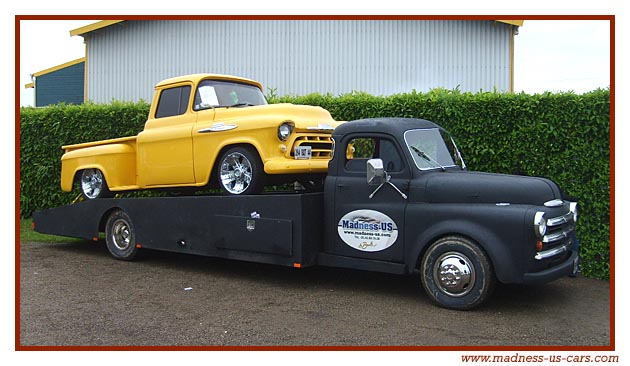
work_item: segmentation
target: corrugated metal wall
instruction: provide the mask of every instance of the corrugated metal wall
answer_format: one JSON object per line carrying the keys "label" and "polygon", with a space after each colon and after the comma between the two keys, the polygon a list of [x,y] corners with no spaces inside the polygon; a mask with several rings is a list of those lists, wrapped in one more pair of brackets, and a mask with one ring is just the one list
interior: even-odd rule
{"label": "corrugated metal wall", "polygon": [[267,88],[274,88],[278,95],[302,95],[315,92],[339,94],[360,90],[375,95],[387,95],[415,90],[426,91],[436,87],[455,88],[465,91],[493,90],[510,91],[510,47],[512,26],[488,20],[429,20],[425,21],[403,20],[355,20],[238,21],[234,20],[178,21],[144,20],[124,22],[85,34],[88,47],[88,99],[98,102],[109,102],[113,99],[126,100],[151,99],[154,84],[163,79],[184,74],[202,72],[231,74],[259,80]]}
{"label": "corrugated metal wall", "polygon": [[82,104],[84,101],[84,83],[85,73],[84,69],[85,63],[81,62],[37,77],[35,91],[35,106],[40,107],[63,102],[69,104]]}

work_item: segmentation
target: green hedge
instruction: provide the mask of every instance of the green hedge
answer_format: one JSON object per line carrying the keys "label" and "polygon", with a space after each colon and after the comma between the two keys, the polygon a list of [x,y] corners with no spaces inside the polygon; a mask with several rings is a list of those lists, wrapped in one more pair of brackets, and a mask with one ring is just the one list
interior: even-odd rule
{"label": "green hedge", "polygon": [[[571,93],[543,94],[471,93],[437,89],[427,93],[411,93],[382,97],[359,93],[337,96],[316,94],[297,97],[284,97],[270,96],[270,103],[288,102],[298,104],[319,105],[330,111],[336,120],[350,120],[373,117],[411,117],[428,119],[441,125],[454,135],[470,170],[541,176],[553,179],[569,194],[578,198],[580,205],[580,220],[578,232],[584,274],[590,277],[608,278],[610,267],[610,90],[597,90],[581,95]],[[26,108],[21,109],[20,135],[21,167],[21,216],[28,217],[36,210],[68,203],[77,195],[60,192],[59,184],[61,145],[133,135],[141,131],[150,107],[145,103],[114,103],[110,105],[54,106],[40,109]]]}
{"label": "green hedge", "polygon": [[30,217],[34,211],[71,203],[77,196],[77,192],[69,193],[63,192],[60,187],[61,157],[63,153],[61,146],[71,144],[135,135],[142,131],[150,106],[146,103],[125,103],[115,102],[108,105],[87,104],[81,105],[68,105],[62,104],[41,108],[22,107],[20,111],[20,214],[22,218]]}

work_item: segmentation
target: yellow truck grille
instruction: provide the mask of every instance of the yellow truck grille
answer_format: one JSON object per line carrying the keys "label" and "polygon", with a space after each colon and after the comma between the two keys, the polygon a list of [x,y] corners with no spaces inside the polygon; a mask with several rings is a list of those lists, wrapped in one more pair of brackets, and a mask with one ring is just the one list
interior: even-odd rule
{"label": "yellow truck grille", "polygon": [[319,135],[313,134],[311,135],[303,135],[297,136],[294,142],[293,147],[290,153],[293,158],[294,154],[295,148],[299,146],[310,146],[312,153],[312,159],[331,159],[332,155],[332,151],[333,145],[332,140],[330,135],[324,134]]}

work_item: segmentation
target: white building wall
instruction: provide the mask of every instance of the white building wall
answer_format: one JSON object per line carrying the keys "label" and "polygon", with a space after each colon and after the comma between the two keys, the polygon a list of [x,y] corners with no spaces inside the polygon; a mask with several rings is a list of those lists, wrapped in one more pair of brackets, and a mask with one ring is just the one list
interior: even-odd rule
{"label": "white building wall", "polygon": [[123,22],[85,34],[88,52],[88,100],[108,103],[112,100],[151,100],[154,84],[163,79],[185,74],[203,72],[230,74],[259,80],[267,89],[272,88],[279,95],[303,95],[316,92],[338,94],[361,91],[376,95],[387,95],[415,90],[424,91],[439,87],[468,91],[491,90],[510,91],[510,59],[511,25],[487,20],[351,20],[276,20],[229,20],[177,21],[146,20]]}

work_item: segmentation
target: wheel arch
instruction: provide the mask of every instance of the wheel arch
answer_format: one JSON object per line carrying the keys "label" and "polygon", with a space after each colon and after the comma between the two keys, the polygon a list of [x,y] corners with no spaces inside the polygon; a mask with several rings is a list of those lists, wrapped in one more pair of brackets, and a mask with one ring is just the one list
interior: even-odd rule
{"label": "wheel arch", "polygon": [[126,212],[128,216],[130,214],[125,210],[119,206],[113,206],[104,211],[101,215],[98,225],[98,231],[104,233],[105,231],[107,222],[112,213],[119,210],[125,212]]}
{"label": "wheel arch", "polygon": [[89,164],[78,166],[76,169],[75,167],[72,180],[72,184],[75,184],[80,181],[80,176],[82,171],[89,169],[97,169],[101,171],[106,181],[109,182],[109,178],[110,174],[104,166],[100,164],[92,163],[94,164]]}
{"label": "wheel arch", "polygon": [[61,159],[61,184],[62,190],[67,192],[71,191],[78,178],[79,172],[86,169],[96,168],[102,172],[106,180],[109,187],[114,189],[120,186],[130,186],[136,184],[136,157],[135,148],[127,143],[114,143],[95,146],[86,147],[70,151],[64,154]]}
{"label": "wheel arch", "polygon": [[80,180],[80,174],[83,170],[92,169],[97,169],[101,171],[106,181],[109,186],[110,178],[110,173],[105,169],[103,165],[96,163],[89,163],[80,165],[76,164],[72,164],[74,166],[68,166],[71,164],[66,164],[66,165],[62,167],[62,172],[60,184],[63,191],[66,192],[71,192],[72,190]]}
{"label": "wheel arch", "polygon": [[264,168],[264,162],[263,158],[260,153],[260,151],[255,144],[250,141],[246,142],[226,143],[220,149],[215,157],[210,170],[208,173],[206,184],[213,187],[218,187],[218,178],[215,173],[218,168],[218,164],[220,164],[220,160],[225,152],[232,148],[239,147],[244,147],[253,149],[255,151]]}
{"label": "wheel arch", "polygon": [[[413,242],[407,256],[408,268],[414,271],[419,270],[422,260],[428,249],[432,244],[441,239],[448,236],[457,236],[466,238],[476,243],[487,255],[494,270],[495,275],[499,281],[508,283],[517,281],[518,272],[514,268],[520,268],[513,255],[500,237],[483,226],[475,223],[459,220],[446,220],[431,227],[418,235]],[[457,227],[457,231],[452,229]]]}

